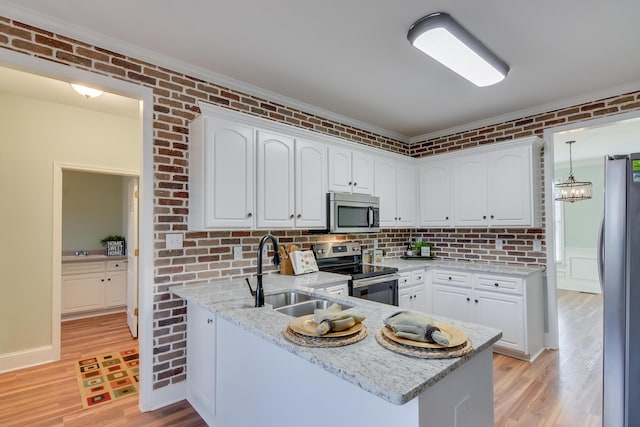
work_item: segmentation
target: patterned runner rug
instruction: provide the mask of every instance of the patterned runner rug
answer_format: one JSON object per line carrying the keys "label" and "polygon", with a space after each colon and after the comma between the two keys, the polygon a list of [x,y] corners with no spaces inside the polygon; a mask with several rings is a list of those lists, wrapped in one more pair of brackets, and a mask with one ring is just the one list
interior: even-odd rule
{"label": "patterned runner rug", "polygon": [[135,348],[80,360],[76,364],[76,373],[84,409],[137,394],[139,379],[139,352]]}

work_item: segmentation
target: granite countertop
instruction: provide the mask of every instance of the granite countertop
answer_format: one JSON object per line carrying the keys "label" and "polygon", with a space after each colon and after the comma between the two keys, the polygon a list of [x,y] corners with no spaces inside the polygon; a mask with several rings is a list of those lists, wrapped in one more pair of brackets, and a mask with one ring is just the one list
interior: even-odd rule
{"label": "granite countertop", "polygon": [[[364,323],[368,329],[368,336],[362,341],[351,345],[334,348],[314,348],[299,346],[284,338],[283,331],[293,318],[275,311],[270,307],[255,308],[246,285],[238,280],[197,285],[171,287],[172,292],[188,301],[200,304],[230,322],[304,359],[385,400],[398,405],[405,404],[480,352],[487,349],[501,337],[501,332],[496,329],[436,316],[432,316],[436,320],[458,327],[466,333],[473,344],[474,350],[464,357],[449,359],[419,359],[401,355],[387,350],[377,343],[375,335],[382,326],[384,318],[399,310],[397,307],[350,297],[329,297],[324,293],[322,297],[340,303],[355,305],[354,309],[366,316]],[[272,274],[264,277],[265,295],[294,288],[304,276],[283,276]],[[318,276],[305,279],[317,286],[333,284],[338,280],[344,281],[346,276],[327,273],[312,273]],[[323,280],[335,280],[331,284]]]}
{"label": "granite countertop", "polygon": [[397,268],[400,272],[426,268],[434,269],[435,268],[441,268],[466,271],[475,271],[526,276],[538,271],[542,271],[542,267],[529,267],[487,263],[485,262],[448,260],[444,259],[414,259],[388,258],[377,264]]}

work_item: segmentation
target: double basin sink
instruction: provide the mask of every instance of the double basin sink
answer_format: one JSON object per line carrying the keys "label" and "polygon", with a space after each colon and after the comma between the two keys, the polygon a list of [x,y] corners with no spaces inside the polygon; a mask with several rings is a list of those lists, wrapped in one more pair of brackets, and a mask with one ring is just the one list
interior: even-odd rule
{"label": "double basin sink", "polygon": [[[315,309],[326,309],[335,302],[317,296],[313,296],[299,291],[288,291],[269,295],[265,295],[265,303],[271,305],[275,311],[294,317],[298,317],[313,314]],[[340,303],[343,309],[351,308],[354,306],[348,304]]]}

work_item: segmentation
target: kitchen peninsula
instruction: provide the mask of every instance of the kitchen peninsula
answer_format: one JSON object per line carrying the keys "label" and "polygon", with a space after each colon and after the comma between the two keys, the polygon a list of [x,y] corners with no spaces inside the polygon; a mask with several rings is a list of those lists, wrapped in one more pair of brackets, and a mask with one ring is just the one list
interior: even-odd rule
{"label": "kitchen peninsula", "polygon": [[269,306],[257,308],[243,280],[220,281],[199,285],[172,287],[172,292],[188,301],[187,376],[189,400],[209,425],[232,426],[266,425],[345,426],[365,425],[370,426],[493,426],[493,399],[492,346],[501,336],[500,330],[435,316],[434,320],[450,324],[464,331],[473,344],[473,351],[463,357],[447,359],[422,359],[405,356],[385,349],[376,340],[375,335],[382,326],[384,318],[397,311],[396,307],[348,297],[330,295],[322,290],[346,282],[346,276],[320,272],[299,276],[267,275],[264,279],[265,296],[293,288],[354,307],[367,318],[364,322],[369,336],[355,344],[332,348],[303,347],[288,341],[282,333],[293,318],[274,310]]}

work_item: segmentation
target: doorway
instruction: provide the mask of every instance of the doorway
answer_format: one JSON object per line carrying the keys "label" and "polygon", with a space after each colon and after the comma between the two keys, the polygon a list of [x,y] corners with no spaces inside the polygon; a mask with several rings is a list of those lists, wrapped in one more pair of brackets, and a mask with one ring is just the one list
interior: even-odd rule
{"label": "doorway", "polygon": [[[61,312],[63,321],[93,317],[112,313],[125,312],[127,325],[133,338],[138,334],[137,304],[138,290],[137,266],[138,230],[138,176],[115,173],[87,166],[65,167],[62,171],[62,218]],[[121,254],[109,257],[105,256],[106,251],[102,242],[108,236],[122,236],[125,243]]]}

